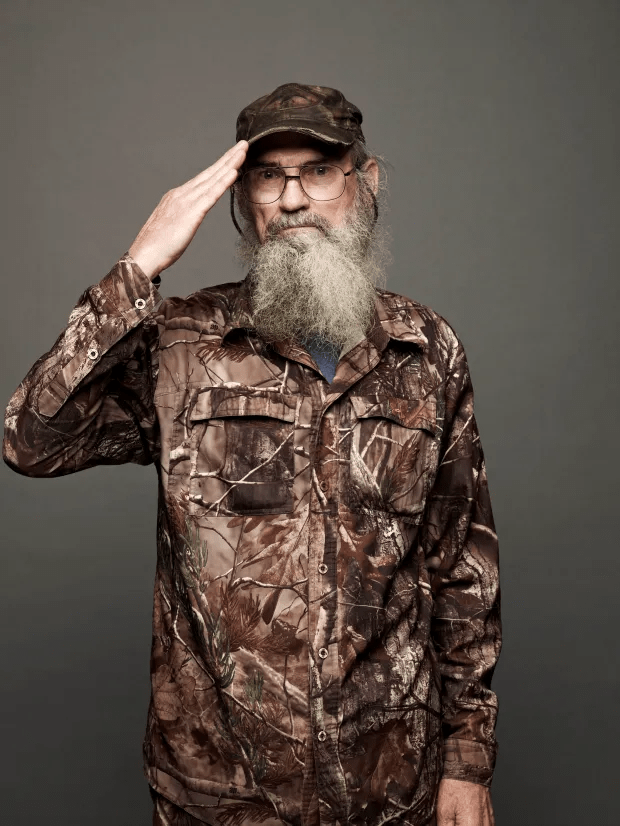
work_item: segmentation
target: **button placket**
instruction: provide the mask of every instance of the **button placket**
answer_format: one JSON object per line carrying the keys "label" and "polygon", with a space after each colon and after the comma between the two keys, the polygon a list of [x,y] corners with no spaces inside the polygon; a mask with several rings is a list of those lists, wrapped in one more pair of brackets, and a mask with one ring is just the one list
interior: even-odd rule
{"label": "button placket", "polygon": [[310,602],[309,621],[311,656],[314,661],[311,667],[311,692],[316,694],[316,702],[311,704],[310,716],[316,752],[318,787],[339,785],[331,775],[339,775],[337,759],[337,725],[338,715],[335,710],[338,700],[334,690],[338,679],[337,646],[333,645],[335,598],[329,572],[335,571],[335,561],[338,538],[333,525],[324,520],[323,512],[329,505],[328,499],[333,491],[331,479],[335,436],[333,429],[322,426],[322,415],[315,409],[312,423],[317,429],[312,435],[313,448],[311,452],[312,472],[312,493],[311,518],[316,521],[315,529],[310,528],[310,535],[314,537],[314,547],[309,548],[310,577],[309,598]]}

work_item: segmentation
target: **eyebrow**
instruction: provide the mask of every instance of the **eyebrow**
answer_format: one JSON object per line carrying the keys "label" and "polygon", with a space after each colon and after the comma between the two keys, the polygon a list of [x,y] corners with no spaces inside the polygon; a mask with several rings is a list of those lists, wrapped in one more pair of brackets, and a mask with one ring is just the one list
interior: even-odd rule
{"label": "eyebrow", "polygon": [[[337,159],[324,156],[318,159],[307,161],[298,165],[294,165],[290,168],[296,168],[300,166],[305,166],[329,163],[335,163]],[[282,166],[276,162],[256,161],[251,163],[252,168],[260,167],[261,168],[279,168]]]}

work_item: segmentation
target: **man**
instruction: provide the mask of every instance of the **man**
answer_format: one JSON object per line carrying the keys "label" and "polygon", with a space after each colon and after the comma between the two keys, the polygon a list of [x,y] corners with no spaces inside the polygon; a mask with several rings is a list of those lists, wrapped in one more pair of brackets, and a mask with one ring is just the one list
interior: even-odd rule
{"label": "man", "polygon": [[[15,471],[34,476],[57,476],[105,463],[155,463],[159,480],[158,548],[151,671],[152,691],[144,753],[156,824],[450,824],[488,826],[494,822],[489,791],[495,758],[496,698],[489,685],[500,647],[497,545],[465,351],[450,325],[430,308],[381,288],[381,263],[372,250],[380,166],[364,144],[361,112],[339,92],[324,87],[286,84],[242,110],[237,122],[237,143],[212,166],[164,196],[128,251],[101,282],[85,291],[53,349],[36,363],[12,398],[7,413],[3,458]],[[159,302],[159,275],[183,254],[209,209],[232,187],[233,219],[243,235],[240,252],[250,266],[246,279]]]}

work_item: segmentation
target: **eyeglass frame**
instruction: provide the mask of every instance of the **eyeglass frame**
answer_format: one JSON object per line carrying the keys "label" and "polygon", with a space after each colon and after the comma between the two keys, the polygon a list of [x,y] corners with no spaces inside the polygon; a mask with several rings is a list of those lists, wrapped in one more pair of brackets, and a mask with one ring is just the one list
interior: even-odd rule
{"label": "eyeglass frame", "polygon": [[[235,189],[236,185],[239,180],[239,176],[236,181],[230,186],[230,212],[231,218],[236,230],[243,239],[245,237],[243,232],[237,221],[235,214]],[[376,225],[379,217],[379,210],[376,196],[372,190],[369,190],[373,203],[374,216],[373,227]],[[296,176],[285,176],[285,185],[280,196],[276,201],[269,203],[275,203],[281,198],[284,193],[286,186],[286,177],[298,177]],[[347,173],[342,173],[347,177],[355,170],[361,168],[356,165]],[[280,168],[298,168],[289,166]],[[344,190],[343,188],[343,193],[337,197],[342,197]],[[305,191],[302,186],[302,190],[306,195]],[[328,199],[332,201],[337,199]],[[336,165],[334,164],[326,164],[329,165]],[[346,187],[346,180],[345,182],[345,189]],[[301,186],[301,180],[300,182],[300,188]],[[241,177],[242,180],[243,175]]]}
{"label": "eyeglass frame", "polygon": [[[242,192],[249,203],[261,205],[267,205],[275,203],[281,199],[285,192],[288,179],[298,179],[301,190],[310,199],[318,203],[336,200],[344,194],[346,187],[346,178],[359,168],[355,166],[346,173],[337,164],[326,162],[315,162],[296,166],[266,166],[264,167],[259,165],[252,167],[241,174],[240,178],[237,179],[241,186]],[[248,197],[243,184],[243,180],[245,176],[254,170],[263,169],[282,170],[294,168],[300,171],[300,175],[284,175],[284,183],[280,195],[272,201],[265,202],[251,201]],[[326,166],[340,169],[345,179],[344,185],[340,194],[334,198],[322,199],[315,199],[306,192],[301,181],[301,171],[305,168],[313,168],[318,166]]]}

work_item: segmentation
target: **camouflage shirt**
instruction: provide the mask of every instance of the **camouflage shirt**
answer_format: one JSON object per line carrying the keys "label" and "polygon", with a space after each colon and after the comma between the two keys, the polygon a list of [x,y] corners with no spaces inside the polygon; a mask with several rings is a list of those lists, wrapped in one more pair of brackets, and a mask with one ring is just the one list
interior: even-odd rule
{"label": "camouflage shirt", "polygon": [[424,824],[432,822],[439,779],[446,777],[490,785],[494,765],[497,700],[489,685],[500,647],[498,554],[482,450],[473,411],[473,392],[463,346],[448,323],[430,308],[386,290],[377,290],[375,319],[370,334],[341,357],[330,385],[307,350],[287,341],[270,347],[252,330],[247,279],[166,300],[127,253],[100,283],[85,290],[53,348],[36,362],[11,399],[6,416],[4,459],[14,469],[29,476],[54,477],[106,463],[154,463],[159,479],[158,536],[151,662],[152,691],[144,749],[146,778],[154,789],[204,823],[225,825]]}

